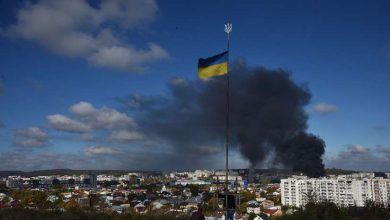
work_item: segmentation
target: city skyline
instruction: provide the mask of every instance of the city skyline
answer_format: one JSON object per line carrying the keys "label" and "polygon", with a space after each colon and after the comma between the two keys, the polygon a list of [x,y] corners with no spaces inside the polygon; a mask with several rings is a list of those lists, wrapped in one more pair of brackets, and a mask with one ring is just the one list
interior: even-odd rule
{"label": "city skyline", "polygon": [[[390,109],[389,97],[390,89],[387,85],[390,80],[390,31],[388,27],[390,3],[385,1],[323,2],[305,1],[301,2],[265,1],[239,3],[234,1],[193,2],[133,1],[80,1],[69,4],[58,1],[37,1],[29,4],[22,1],[0,1],[0,170],[32,170],[61,168],[82,169],[137,169],[152,170],[181,168],[186,169],[224,168],[223,139],[209,144],[196,146],[197,151],[183,153],[163,136],[146,132],[145,125],[135,111],[170,99],[172,88],[201,83],[197,78],[197,59],[219,53],[226,49],[226,35],[222,29],[225,22],[230,21],[233,25],[231,36],[231,66],[245,63],[250,68],[262,67],[274,71],[280,68],[291,73],[290,77],[295,84],[307,86],[311,95],[311,102],[303,107],[307,115],[307,132],[317,135],[327,143],[323,159],[326,167],[368,171],[390,171],[390,119],[387,113]],[[246,168],[250,165],[240,154],[237,148],[232,147],[230,168]],[[269,166],[265,163],[258,168]],[[199,158],[195,164],[193,158]]]}

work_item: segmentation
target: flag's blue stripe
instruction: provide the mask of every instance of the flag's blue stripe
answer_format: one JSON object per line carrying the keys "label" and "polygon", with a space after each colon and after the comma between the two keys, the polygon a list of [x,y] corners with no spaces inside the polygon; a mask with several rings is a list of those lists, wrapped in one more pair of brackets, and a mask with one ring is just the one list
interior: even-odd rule
{"label": "flag's blue stripe", "polygon": [[227,62],[228,58],[228,51],[226,51],[222,53],[205,59],[200,58],[198,62],[198,67],[205,67],[213,65],[222,63]]}

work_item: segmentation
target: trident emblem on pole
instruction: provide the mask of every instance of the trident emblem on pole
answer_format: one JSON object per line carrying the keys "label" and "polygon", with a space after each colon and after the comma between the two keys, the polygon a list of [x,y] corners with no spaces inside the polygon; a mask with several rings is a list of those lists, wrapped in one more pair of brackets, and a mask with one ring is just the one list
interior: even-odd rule
{"label": "trident emblem on pole", "polygon": [[232,24],[230,23],[226,23],[225,26],[225,31],[229,36],[229,34],[232,30]]}

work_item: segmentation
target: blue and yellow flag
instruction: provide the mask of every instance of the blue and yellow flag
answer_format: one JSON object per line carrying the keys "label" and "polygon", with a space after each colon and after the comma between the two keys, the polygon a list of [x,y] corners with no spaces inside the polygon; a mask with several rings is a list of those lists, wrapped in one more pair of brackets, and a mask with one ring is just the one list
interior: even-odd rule
{"label": "blue and yellow flag", "polygon": [[204,79],[210,77],[223,75],[227,73],[228,69],[228,51],[226,51],[222,53],[205,59],[200,58],[198,62],[198,75],[200,79]]}

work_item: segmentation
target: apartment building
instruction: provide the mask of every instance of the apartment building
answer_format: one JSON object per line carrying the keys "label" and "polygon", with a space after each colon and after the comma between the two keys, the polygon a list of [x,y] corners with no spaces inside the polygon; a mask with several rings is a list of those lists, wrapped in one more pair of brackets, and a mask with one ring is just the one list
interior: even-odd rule
{"label": "apartment building", "polygon": [[318,201],[327,201],[332,202],[340,206],[350,206],[355,205],[363,207],[366,201],[371,201],[384,204],[388,204],[390,201],[390,179],[376,178],[366,178],[363,176],[359,178],[355,178],[359,175],[349,176],[344,175],[342,176],[335,176],[331,178],[310,178],[303,176],[294,176],[287,179],[281,179],[281,200],[283,205],[289,205],[298,207],[306,204],[309,200]]}

